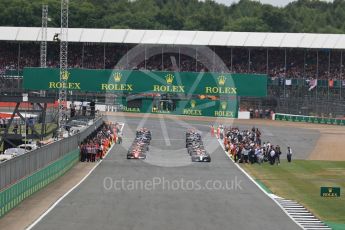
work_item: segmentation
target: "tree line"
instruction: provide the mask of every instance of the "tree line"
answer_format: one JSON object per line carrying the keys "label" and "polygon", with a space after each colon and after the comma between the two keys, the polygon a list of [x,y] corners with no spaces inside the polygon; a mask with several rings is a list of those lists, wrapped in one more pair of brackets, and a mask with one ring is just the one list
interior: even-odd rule
{"label": "tree line", "polygon": [[[69,27],[94,28],[115,28],[148,29],[195,30],[218,31],[276,32],[326,33],[345,33],[345,0],[335,0],[331,3],[317,0],[299,0],[291,3],[284,7],[279,7],[248,0],[241,0],[237,3],[228,6],[210,0],[201,1],[195,0],[75,0],[70,0],[69,14]],[[60,27],[60,0],[0,0],[0,26],[41,26],[41,12],[42,4],[49,4],[49,27]]]}

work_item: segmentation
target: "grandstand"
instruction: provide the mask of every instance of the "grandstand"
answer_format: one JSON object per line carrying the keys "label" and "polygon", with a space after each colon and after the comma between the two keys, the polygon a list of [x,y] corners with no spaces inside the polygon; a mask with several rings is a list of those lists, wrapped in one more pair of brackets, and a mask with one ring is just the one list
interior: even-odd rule
{"label": "grandstand", "polygon": [[[275,33],[233,32],[181,31],[155,30],[99,29],[70,28],[69,33],[69,67],[93,69],[140,69],[161,71],[166,70],[200,72],[254,73],[265,74],[269,75],[268,90],[268,98],[241,98],[240,108],[246,110],[265,109],[271,109],[277,112],[295,114],[341,117],[345,115],[345,91],[344,65],[345,35],[333,34]],[[40,38],[41,28],[31,27],[0,27],[0,73],[1,93],[14,94],[23,92],[21,76],[23,67],[39,67]],[[47,67],[59,67],[59,44],[53,41],[54,35],[60,32],[60,28],[48,28],[48,40]],[[140,62],[134,61],[124,54],[137,45],[141,45],[143,53]],[[204,57],[202,51],[203,47],[209,47],[214,53],[214,57]],[[224,63],[227,68],[222,67],[215,61],[217,55]]]}

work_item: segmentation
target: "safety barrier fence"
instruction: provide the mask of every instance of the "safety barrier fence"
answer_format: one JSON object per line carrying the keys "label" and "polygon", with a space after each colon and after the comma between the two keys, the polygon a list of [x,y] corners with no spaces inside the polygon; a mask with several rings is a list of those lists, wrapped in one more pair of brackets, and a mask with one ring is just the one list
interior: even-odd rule
{"label": "safety barrier fence", "polygon": [[84,130],[77,134],[67,138],[62,139],[53,143],[42,147],[36,150],[27,153],[4,162],[0,164],[0,191],[12,185],[22,179],[32,174],[48,165],[64,156],[77,148],[79,143],[92,133],[96,129],[103,123],[103,118],[98,118],[88,127]]}
{"label": "safety barrier fence", "polygon": [[76,164],[79,160],[79,148],[66,154],[60,159],[54,162],[40,170],[25,178],[19,181],[13,185],[6,189],[0,192],[0,218],[16,206],[26,198],[47,185],[61,176]]}
{"label": "safety barrier fence", "polygon": [[329,118],[322,117],[308,116],[299,115],[285,114],[276,113],[273,118],[273,120],[289,121],[296,122],[303,122],[319,124],[324,124],[341,125],[345,125],[345,119]]}

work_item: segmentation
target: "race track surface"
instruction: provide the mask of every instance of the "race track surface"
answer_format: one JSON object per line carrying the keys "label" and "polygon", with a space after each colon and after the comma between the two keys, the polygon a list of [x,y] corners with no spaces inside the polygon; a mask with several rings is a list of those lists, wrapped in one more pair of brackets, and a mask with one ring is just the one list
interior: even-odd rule
{"label": "race track surface", "polygon": [[[255,230],[259,229],[272,230],[289,230],[300,229],[278,206],[245,177],[227,157],[216,139],[209,136],[209,128],[207,123],[145,118],[125,118],[124,143],[113,148],[106,158],[85,181],[64,199],[32,229],[39,230],[92,230],[96,229],[109,230],[150,230],[154,229],[175,230],[201,230],[206,229],[215,230],[234,229]],[[188,127],[195,127],[202,132],[206,149],[211,153],[212,163],[191,163],[185,148],[185,132]],[[134,138],[134,132],[138,126],[150,127],[153,138],[147,160],[126,160],[127,147]],[[110,118],[118,121],[122,118]]]}

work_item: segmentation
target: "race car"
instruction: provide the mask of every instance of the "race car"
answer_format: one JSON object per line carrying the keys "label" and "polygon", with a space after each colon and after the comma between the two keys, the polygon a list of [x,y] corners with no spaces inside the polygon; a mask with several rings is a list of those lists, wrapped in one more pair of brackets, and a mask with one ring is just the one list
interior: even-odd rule
{"label": "race car", "polygon": [[140,138],[145,139],[146,142],[150,143],[151,139],[151,131],[145,128],[142,128],[136,131],[136,138]]}
{"label": "race car", "polygon": [[202,153],[200,154],[196,154],[191,156],[192,163],[193,162],[211,162],[211,158],[209,154],[207,153]]}
{"label": "race car", "polygon": [[193,129],[194,130],[188,130],[186,133],[186,146],[188,154],[192,157],[191,158],[192,162],[211,162],[211,159],[210,154],[207,153],[204,147],[201,137],[200,133]]}
{"label": "race car", "polygon": [[127,155],[127,159],[146,159],[146,155],[144,154],[143,154],[141,150],[137,149],[137,150],[128,151]]}
{"label": "race car", "polygon": [[146,153],[149,149],[149,145],[151,140],[151,133],[148,129],[144,128],[137,130],[135,139],[134,140],[132,144],[127,153],[127,159],[146,159]]}

